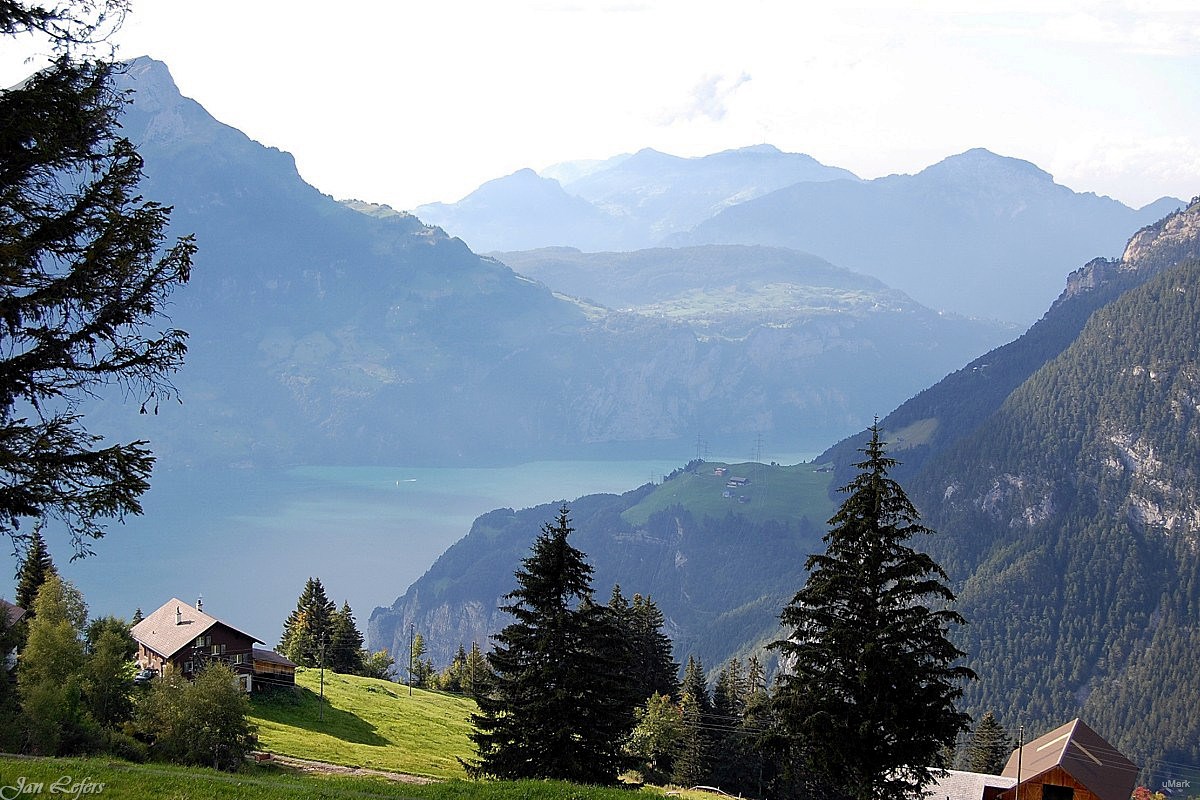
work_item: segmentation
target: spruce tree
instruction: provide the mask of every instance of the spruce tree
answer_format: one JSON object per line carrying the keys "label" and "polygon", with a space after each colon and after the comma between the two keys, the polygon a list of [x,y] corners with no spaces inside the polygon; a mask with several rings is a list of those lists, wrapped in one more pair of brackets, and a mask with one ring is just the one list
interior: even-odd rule
{"label": "spruce tree", "polygon": [[24,557],[18,570],[15,603],[31,614],[39,590],[48,577],[56,573],[55,567],[42,535],[41,526],[37,525],[29,535]]}
{"label": "spruce tree", "polygon": [[634,594],[631,609],[634,657],[630,667],[636,677],[640,702],[655,693],[677,696],[679,688],[679,665],[674,659],[672,641],[664,631],[665,623],[664,615],[650,597]]}
{"label": "spruce tree", "polygon": [[363,670],[363,636],[357,627],[352,610],[347,601],[344,601],[342,608],[332,616],[327,647],[327,666],[334,671],[345,674],[361,674]]}
{"label": "spruce tree", "polygon": [[568,509],[564,504],[554,522],[545,524],[516,575],[518,587],[504,597],[509,603],[501,608],[515,619],[495,636],[495,646],[487,657],[493,671],[491,692],[477,695],[480,712],[472,717],[475,728],[470,736],[477,747],[479,762],[469,765],[470,773],[507,779],[546,778],[605,785],[615,783],[626,758],[621,747],[633,723],[633,710],[614,697],[606,677],[620,672],[620,665],[609,660],[616,647],[612,639],[619,629],[607,608],[593,603],[592,569],[581,552],[567,542],[572,531]]}
{"label": "spruce tree", "polygon": [[281,653],[299,666],[320,667],[323,652],[327,653],[336,605],[329,599],[319,578],[309,577],[298,600],[296,609],[290,613],[285,623],[279,646]]}
{"label": "spruce tree", "polygon": [[991,711],[987,711],[978,721],[965,755],[964,768],[967,771],[988,774],[999,774],[1003,769],[1014,747],[1014,743],[1004,728],[996,719]]}
{"label": "spruce tree", "polygon": [[489,662],[476,642],[472,642],[471,648],[468,652],[462,674],[462,690],[464,694],[476,698],[490,691],[492,672]]}
{"label": "spruce tree", "polygon": [[807,559],[808,581],[781,613],[782,623],[790,629],[787,638],[773,643],[785,667],[775,697],[776,709],[791,748],[790,768],[826,796],[868,800],[918,797],[934,776],[936,759],[968,725],[969,717],[955,708],[963,686],[975,674],[956,663],[965,655],[949,640],[949,628],[964,621],[947,606],[955,599],[944,572],[929,556],[907,545],[911,537],[929,533],[900,486],[887,475],[897,462],[887,457],[875,424],[856,477],[842,491],[849,495],[829,522],[825,552]]}
{"label": "spruce tree", "polygon": [[711,759],[713,744],[713,706],[708,690],[702,661],[690,655],[685,667],[681,690],[681,735],[673,766],[672,780],[680,785],[691,786],[706,781],[710,775]]}
{"label": "spruce tree", "polygon": [[189,279],[194,243],[187,237],[165,247],[171,210],[138,196],[143,162],[130,141],[120,135],[120,117],[128,98],[114,87],[112,78],[119,65],[91,55],[89,46],[119,26],[126,0],[94,0],[37,5],[1,0],[0,35],[46,34],[57,54],[51,64],[17,86],[0,92],[0,335],[0,534],[22,539],[21,520],[56,517],[70,534],[77,556],[90,553],[90,542],[104,534],[106,520],[141,513],[140,497],[147,489],[154,458],[144,440],[110,444],[88,429],[79,405],[103,386],[115,387],[150,411],[177,395],[170,376],[183,364],[187,333],[161,326],[171,292]]}

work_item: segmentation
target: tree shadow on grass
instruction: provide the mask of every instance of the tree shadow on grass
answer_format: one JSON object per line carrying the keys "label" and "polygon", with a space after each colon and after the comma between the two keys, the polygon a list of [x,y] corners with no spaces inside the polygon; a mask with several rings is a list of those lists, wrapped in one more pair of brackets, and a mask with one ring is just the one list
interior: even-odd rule
{"label": "tree shadow on grass", "polygon": [[317,694],[306,688],[296,686],[276,688],[254,698],[253,703],[254,714],[261,719],[335,737],[345,742],[376,746],[385,746],[391,743],[378,734],[375,726],[351,712],[331,706],[319,698]]}

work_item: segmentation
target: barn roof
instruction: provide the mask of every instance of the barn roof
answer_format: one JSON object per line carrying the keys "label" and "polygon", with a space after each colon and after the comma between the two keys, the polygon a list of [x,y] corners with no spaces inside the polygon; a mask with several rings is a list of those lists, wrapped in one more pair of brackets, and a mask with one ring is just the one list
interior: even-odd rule
{"label": "barn roof", "polygon": [[1102,800],[1128,800],[1134,788],[1138,771],[1137,766],[1118,751],[1102,737],[1079,719],[1075,719],[1033,740],[1018,750],[1014,750],[1002,774],[1016,779],[1019,765],[1021,782],[1029,780],[1055,767],[1061,767],[1077,781]]}

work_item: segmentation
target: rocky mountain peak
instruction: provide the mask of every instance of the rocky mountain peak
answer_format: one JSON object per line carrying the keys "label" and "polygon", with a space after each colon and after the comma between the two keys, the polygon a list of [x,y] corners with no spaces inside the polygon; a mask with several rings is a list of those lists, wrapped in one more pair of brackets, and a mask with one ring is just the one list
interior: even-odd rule
{"label": "rocky mountain peak", "polygon": [[1200,258],[1200,196],[1193,199],[1190,205],[1139,231],[1131,238],[1120,260],[1122,270],[1145,270],[1156,271],[1191,259]]}

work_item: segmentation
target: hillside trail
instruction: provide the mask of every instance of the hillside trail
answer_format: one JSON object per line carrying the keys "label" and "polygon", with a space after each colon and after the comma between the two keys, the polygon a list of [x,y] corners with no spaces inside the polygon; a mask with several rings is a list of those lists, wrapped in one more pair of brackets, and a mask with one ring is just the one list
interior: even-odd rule
{"label": "hillside trail", "polygon": [[367,776],[382,777],[399,783],[418,784],[430,784],[438,781],[426,776],[335,764],[270,753],[256,753],[256,759],[261,763],[270,763],[304,773],[334,775]]}

